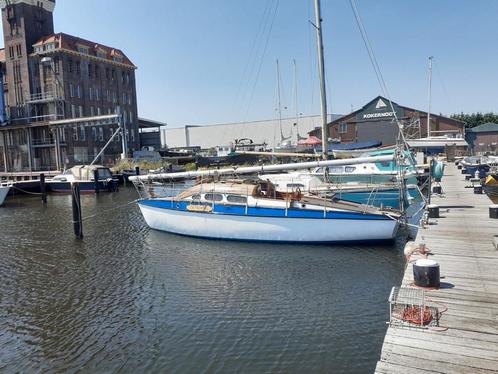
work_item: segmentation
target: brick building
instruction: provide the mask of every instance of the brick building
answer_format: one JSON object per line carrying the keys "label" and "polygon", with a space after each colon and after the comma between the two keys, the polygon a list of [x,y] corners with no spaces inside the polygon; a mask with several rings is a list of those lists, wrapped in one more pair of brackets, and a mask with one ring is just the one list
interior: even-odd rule
{"label": "brick building", "polygon": [[[0,60],[4,77],[5,108],[7,120],[0,125],[0,172],[14,172],[54,170],[82,163],[90,163],[117,129],[117,124],[82,126],[76,120],[74,126],[54,126],[51,121],[80,118],[87,118],[120,112],[129,152],[140,149],[139,142],[135,74],[136,67],[121,50],[62,33],[54,34],[53,17],[55,0],[0,0],[5,49],[0,52]],[[101,162],[112,164],[123,152],[119,135],[106,150]]]}
{"label": "brick building", "polygon": [[[396,117],[403,122],[405,136],[410,139],[427,138],[427,113],[421,110],[417,110],[406,106],[402,106],[393,102],[394,112],[390,105],[389,100],[380,95],[369,102],[360,109],[350,113],[335,120],[328,125],[329,137],[335,141],[342,143],[349,143],[373,141],[380,141],[384,145],[390,145],[395,144],[399,132],[398,126],[394,120],[396,112]],[[458,137],[463,137],[465,133],[465,124],[463,122],[439,115],[431,114],[430,121],[430,136],[448,135]],[[321,129],[314,129],[310,134],[321,138]]]}
{"label": "brick building", "polygon": [[496,154],[498,151],[498,124],[494,123],[487,123],[475,127],[467,131],[467,140],[469,143],[473,152],[477,154],[489,153]]}

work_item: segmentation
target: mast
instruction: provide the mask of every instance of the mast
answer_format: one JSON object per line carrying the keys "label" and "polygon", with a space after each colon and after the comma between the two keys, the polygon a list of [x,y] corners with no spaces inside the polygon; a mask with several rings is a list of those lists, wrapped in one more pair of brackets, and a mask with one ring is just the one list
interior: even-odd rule
{"label": "mast", "polygon": [[282,120],[281,99],[280,79],[280,75],[279,62],[277,58],[276,63],[277,83],[277,99],[279,122],[280,133],[281,139],[280,137],[280,142],[283,142],[283,138],[284,138],[283,134],[282,125]]}
{"label": "mast", "polygon": [[328,139],[327,116],[326,90],[325,81],[324,58],[323,51],[322,28],[321,10],[320,5],[320,0],[315,0],[315,24],[317,39],[318,66],[319,68],[320,92],[321,111],[322,123],[322,155],[324,160],[328,160]]}
{"label": "mast", "polygon": [[428,95],[428,104],[427,123],[427,138],[431,137],[430,136],[430,125],[431,105],[431,94],[432,74],[432,64],[433,56],[429,56],[429,76]]}
{"label": "mast", "polygon": [[[299,140],[298,115],[299,117],[298,110],[298,97],[297,76],[297,70],[296,61],[297,60],[293,59],[293,65],[294,85],[294,96],[295,116],[296,137],[296,145]],[[294,126],[292,126],[291,129],[291,138],[293,134],[293,130]]]}

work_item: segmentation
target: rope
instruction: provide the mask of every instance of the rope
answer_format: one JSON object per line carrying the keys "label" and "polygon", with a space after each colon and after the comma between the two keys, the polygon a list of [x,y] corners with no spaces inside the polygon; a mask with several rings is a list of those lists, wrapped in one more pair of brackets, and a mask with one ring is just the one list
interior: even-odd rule
{"label": "rope", "polygon": [[12,186],[12,188],[17,190],[23,193],[33,195],[43,195],[43,193],[30,192],[22,189],[15,186]]}
{"label": "rope", "polygon": [[[106,210],[104,213],[112,212],[116,210],[121,209],[136,202],[140,200],[141,199],[136,199],[134,200],[129,202],[125,204]],[[92,218],[94,218],[100,215],[104,215],[101,213],[98,213],[82,218],[82,222]],[[78,222],[76,221],[71,221],[73,224]]]}

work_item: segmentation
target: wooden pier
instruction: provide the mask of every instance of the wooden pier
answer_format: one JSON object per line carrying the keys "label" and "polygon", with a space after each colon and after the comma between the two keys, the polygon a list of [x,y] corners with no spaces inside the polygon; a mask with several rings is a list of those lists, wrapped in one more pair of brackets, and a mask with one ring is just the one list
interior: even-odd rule
{"label": "wooden pier", "polygon": [[[430,224],[424,229],[419,230],[415,243],[425,242],[426,246],[432,251],[428,258],[439,262],[441,275],[441,289],[426,291],[426,298],[429,304],[436,306],[442,311],[447,308],[440,318],[439,328],[419,328],[392,325],[388,328],[384,341],[380,358],[376,367],[376,373],[498,373],[498,252],[495,248],[494,243],[498,234],[498,220],[489,218],[489,206],[493,202],[485,195],[474,194],[473,188],[465,188],[470,184],[454,165],[448,163],[442,183],[443,196],[432,196],[432,203],[440,206],[440,218],[431,220]],[[408,263],[401,286],[412,286],[413,278],[412,264]],[[422,256],[418,255],[410,258],[414,260]]]}

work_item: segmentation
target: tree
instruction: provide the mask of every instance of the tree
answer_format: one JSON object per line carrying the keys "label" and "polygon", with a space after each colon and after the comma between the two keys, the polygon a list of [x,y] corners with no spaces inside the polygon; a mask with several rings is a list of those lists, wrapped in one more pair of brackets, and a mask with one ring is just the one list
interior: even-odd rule
{"label": "tree", "polygon": [[459,114],[454,114],[449,117],[451,118],[465,122],[467,128],[472,128],[485,123],[498,123],[498,114],[491,112],[483,114],[479,112],[474,113],[470,114],[464,114],[463,112]]}

